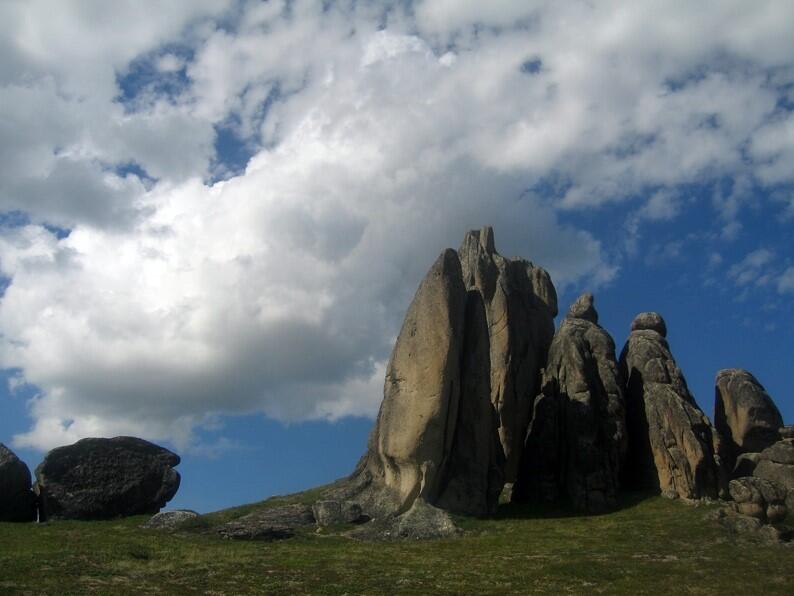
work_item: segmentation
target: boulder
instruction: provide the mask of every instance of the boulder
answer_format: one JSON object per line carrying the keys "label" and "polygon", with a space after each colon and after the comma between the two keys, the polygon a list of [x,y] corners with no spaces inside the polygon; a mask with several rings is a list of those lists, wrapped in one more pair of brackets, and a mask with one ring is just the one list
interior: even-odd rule
{"label": "boulder", "polygon": [[535,403],[533,418],[528,432],[521,470],[513,491],[513,501],[566,499],[576,510],[595,512],[610,508],[616,503],[621,467],[627,448],[623,386],[615,356],[614,341],[599,325],[591,294],[583,294],[572,306],[552,341],[543,378],[542,390]]}
{"label": "boulder", "polygon": [[777,544],[791,541],[794,536],[794,532],[788,527],[765,524],[758,518],[738,513],[733,507],[723,507],[714,512],[707,514],[706,519],[716,522],[740,540],[753,543],[770,544]]}
{"label": "boulder", "polygon": [[180,483],[180,474],[173,469],[180,461],[179,456],[164,448],[138,438],[130,437],[87,438],[68,446],[60,447],[50,451],[36,470],[36,488],[40,497],[40,518],[45,519],[105,519],[131,515],[156,513],[175,495]]}
{"label": "boulder", "polygon": [[784,520],[787,514],[787,508],[785,503],[786,489],[775,482],[755,477],[743,477],[730,481],[729,488],[730,495],[734,502],[734,509],[741,514],[757,518],[763,523],[778,523]]}
{"label": "boulder", "polygon": [[752,374],[743,369],[725,369],[718,372],[716,377],[715,418],[715,426],[726,442],[729,452],[734,459],[744,452],[760,452],[780,439],[779,429],[783,426],[783,421],[780,413],[770,396]]}
{"label": "boulder", "polygon": [[787,438],[794,439],[794,425],[784,425],[779,430],[779,434],[782,440]]}
{"label": "boulder", "polygon": [[420,285],[407,313],[387,368],[383,400],[375,427],[371,433],[367,452],[348,481],[327,494],[326,499],[356,500],[370,517],[397,515],[410,509],[417,499],[462,513],[484,515],[494,510],[502,487],[502,456],[497,433],[497,419],[490,398],[488,331],[482,298],[477,292],[468,292],[463,282],[460,262],[455,251],[447,248],[436,261]]}
{"label": "boulder", "polygon": [[31,489],[31,475],[27,465],[23,462],[9,449],[0,442],[0,521],[7,522],[27,522],[36,520],[36,503],[35,496]]}
{"label": "boulder", "polygon": [[794,511],[794,439],[786,439],[771,446],[760,453],[758,462],[753,472],[753,476],[759,478],[775,482],[787,490],[786,503],[789,511]]}
{"label": "boulder", "polygon": [[311,508],[305,505],[293,504],[253,512],[219,526],[216,531],[224,538],[238,540],[253,540],[270,541],[291,538],[299,528],[314,525],[316,521]]}
{"label": "boulder", "polygon": [[627,486],[643,489],[654,489],[671,498],[699,499],[704,497],[717,498],[720,486],[720,471],[717,460],[719,437],[715,435],[708,419],[698,406],[688,388],[683,374],[675,362],[666,339],[666,324],[658,313],[640,313],[632,323],[632,330],[620,357],[620,366],[626,382],[626,401],[629,447],[624,479]]}
{"label": "boulder", "polygon": [[505,258],[496,251],[492,227],[467,232],[459,250],[463,280],[467,289],[477,291],[483,299],[488,333],[490,380],[490,399],[498,414],[499,436],[504,456],[504,475],[506,483],[515,481],[526,432],[531,415],[533,398],[539,391],[540,370],[545,362],[549,346],[554,333],[554,318],[557,314],[557,298],[555,290],[547,271],[521,258]]}
{"label": "boulder", "polygon": [[396,516],[387,516],[381,519],[377,519],[365,524],[349,533],[350,537],[366,540],[386,541],[403,540],[427,540],[451,537],[461,532],[448,513],[427,503],[422,499],[416,499],[408,511]]}
{"label": "boulder", "polygon": [[168,530],[172,530],[176,529],[183,524],[198,518],[200,514],[191,510],[175,510],[157,513],[153,516],[145,523],[141,527],[145,529]]}
{"label": "boulder", "polygon": [[357,503],[348,501],[322,500],[316,502],[312,507],[312,511],[317,524],[320,526],[355,523],[361,521],[363,517],[361,506]]}

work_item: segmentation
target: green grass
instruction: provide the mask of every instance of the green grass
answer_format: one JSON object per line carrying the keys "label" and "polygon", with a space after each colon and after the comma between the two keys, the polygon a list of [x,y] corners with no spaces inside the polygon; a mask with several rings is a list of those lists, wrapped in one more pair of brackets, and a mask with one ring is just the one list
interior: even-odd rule
{"label": "green grass", "polygon": [[622,510],[602,516],[574,517],[559,511],[505,505],[493,519],[457,519],[467,532],[461,537],[427,542],[371,543],[354,541],[341,535],[342,528],[304,533],[291,540],[269,543],[225,541],[207,532],[208,528],[257,509],[295,501],[313,502],[318,490],[210,514],[190,529],[173,534],[139,529],[146,516],[106,522],[61,521],[38,525],[0,524],[0,594],[244,594],[623,594],[739,594],[791,594],[793,577],[794,547],[737,544],[728,534],[702,519],[711,508],[689,506],[659,498],[627,498]]}

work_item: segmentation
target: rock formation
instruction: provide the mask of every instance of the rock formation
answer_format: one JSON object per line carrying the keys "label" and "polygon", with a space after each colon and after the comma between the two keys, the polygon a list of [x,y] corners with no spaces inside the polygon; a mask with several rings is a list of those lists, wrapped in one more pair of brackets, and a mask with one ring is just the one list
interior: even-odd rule
{"label": "rock formation", "polygon": [[546,271],[521,258],[507,259],[496,252],[492,227],[485,227],[479,231],[469,231],[458,250],[466,289],[477,291],[482,296],[488,328],[491,402],[497,410],[499,421],[499,436],[505,458],[505,481],[514,482],[532,409],[532,402],[539,389],[538,383],[540,370],[543,366],[554,331],[554,318],[557,314],[557,298],[555,289]]}
{"label": "rock formation", "polygon": [[223,524],[216,528],[217,533],[225,539],[269,541],[292,538],[301,527],[315,525],[315,518],[311,508],[302,504],[290,504],[278,507],[256,511]]}
{"label": "rock formation", "polygon": [[734,502],[734,508],[738,513],[759,519],[763,523],[778,523],[784,520],[787,514],[787,508],[785,504],[786,490],[776,482],[754,477],[744,477],[730,481],[729,488],[730,495]]}
{"label": "rock formation", "polygon": [[140,527],[144,529],[167,530],[175,530],[188,523],[199,518],[199,514],[191,510],[173,510],[158,513],[154,515],[145,523]]}
{"label": "rock formation", "polygon": [[36,513],[35,496],[31,490],[31,475],[27,465],[23,462],[10,450],[0,442],[0,521],[11,522],[22,522],[35,521]]}
{"label": "rock formation", "polygon": [[173,469],[180,461],[179,456],[161,447],[135,437],[117,437],[112,439],[98,438],[87,438],[68,446],[60,447],[50,451],[36,470],[36,487],[40,497],[40,518],[45,519],[103,519],[147,513],[155,514],[175,495],[180,483],[180,474]]}
{"label": "rock formation", "polygon": [[713,431],[707,417],[698,407],[671,353],[666,338],[666,324],[658,313],[641,313],[633,321],[630,335],[620,357],[621,370],[627,384],[626,403],[629,444],[629,455],[624,477],[627,484],[639,488],[659,489],[665,496],[692,499],[718,496],[719,470],[715,459]]}
{"label": "rock formation", "polygon": [[[718,372],[716,379],[715,416],[715,426],[725,442],[728,454],[734,460],[742,453],[762,451],[780,439],[779,429],[784,425],[780,413],[771,398],[760,383],[748,371],[740,369],[725,369]],[[733,468],[733,460],[729,465]]]}
{"label": "rock formation", "polygon": [[487,327],[481,299],[477,293],[466,290],[457,253],[449,248],[441,254],[422,282],[409,308],[387,368],[383,400],[376,425],[370,437],[368,451],[354,476],[355,493],[369,515],[399,514],[411,508],[417,499],[433,504],[442,501],[451,510],[474,514],[484,514],[494,510],[501,486],[501,451],[498,447],[497,422],[490,400]]}
{"label": "rock formation", "polygon": [[521,471],[513,492],[513,500],[566,500],[577,510],[595,512],[605,510],[615,504],[621,469],[627,446],[623,386],[616,361],[614,341],[599,325],[591,294],[583,294],[572,306],[552,341],[542,381],[542,390],[535,402],[534,414],[527,436]]}
{"label": "rock formation", "polygon": [[758,457],[758,462],[753,471],[753,476],[778,483],[787,491],[786,501],[789,511],[794,511],[794,439],[785,439],[772,445],[760,453]]}

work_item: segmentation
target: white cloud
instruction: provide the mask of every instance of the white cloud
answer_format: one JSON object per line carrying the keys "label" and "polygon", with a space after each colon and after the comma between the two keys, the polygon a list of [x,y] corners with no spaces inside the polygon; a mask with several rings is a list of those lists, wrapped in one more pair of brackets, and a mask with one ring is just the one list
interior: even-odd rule
{"label": "white cloud", "polygon": [[[211,423],[216,414],[261,411],[280,419],[333,418],[352,414],[373,415],[380,400],[384,362],[416,284],[441,248],[458,243],[466,229],[492,223],[502,253],[524,255],[549,268],[558,285],[607,283],[618,271],[594,234],[564,224],[557,209],[574,210],[650,197],[634,210],[634,223],[672,221],[687,208],[678,186],[732,175],[738,179],[731,191],[713,196],[720,226],[736,230],[747,191],[755,180],[776,182],[789,150],[769,126],[783,118],[776,105],[791,76],[793,6],[769,3],[633,3],[622,5],[504,2],[419,2],[413,10],[370,3],[267,2],[230,5],[221,28],[209,19],[228,6],[184,1],[150,11],[133,2],[115,3],[9,3],[0,8],[0,104],[0,210],[27,212],[32,224],[0,232],[0,268],[12,280],[0,304],[0,359],[42,390],[30,408],[35,424],[16,443],[44,448],[90,434],[130,433],[189,444],[194,427]],[[231,127],[255,152],[242,175],[210,186],[216,126]],[[757,255],[730,274],[737,284],[756,282],[767,273]],[[141,165],[157,184],[116,172],[129,161]],[[142,85],[134,99],[120,102],[119,78]],[[660,258],[681,255],[683,245],[672,241],[658,248]],[[559,180],[558,202],[534,185]],[[70,236],[58,239],[40,223],[70,227]],[[171,77],[178,85],[164,93],[155,77]],[[155,82],[134,79],[145,66]]]}
{"label": "white cloud", "polygon": [[794,293],[794,267],[788,267],[780,276],[777,281],[777,288],[778,292],[782,294],[787,293]]}
{"label": "white cloud", "polygon": [[730,267],[728,274],[738,286],[743,286],[763,280],[765,274],[765,270],[772,262],[774,258],[774,253],[767,249],[762,248],[749,253],[740,261]]}

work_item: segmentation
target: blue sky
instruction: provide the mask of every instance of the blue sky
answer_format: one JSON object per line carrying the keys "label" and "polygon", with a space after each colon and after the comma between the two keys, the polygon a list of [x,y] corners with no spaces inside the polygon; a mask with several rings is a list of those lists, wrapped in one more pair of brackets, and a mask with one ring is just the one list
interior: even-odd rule
{"label": "blue sky", "polygon": [[670,345],[700,405],[711,416],[714,376],[721,367],[746,367],[765,385],[789,423],[794,422],[794,398],[786,382],[794,348],[792,324],[794,289],[794,41],[789,31],[794,9],[788,2],[625,3],[463,2],[184,1],[146,8],[146,2],[11,2],[0,5],[0,368],[0,438],[34,467],[49,448],[88,436],[138,435],[168,445],[182,455],[183,486],[172,504],[205,511],[311,486],[350,472],[363,449],[381,398],[384,365],[415,287],[442,248],[458,245],[467,229],[493,224],[500,253],[527,257],[551,271],[563,312],[580,291],[593,290],[602,322],[621,349],[634,314],[655,309],[667,319]]}

